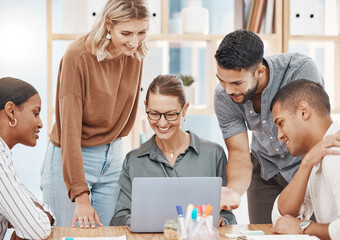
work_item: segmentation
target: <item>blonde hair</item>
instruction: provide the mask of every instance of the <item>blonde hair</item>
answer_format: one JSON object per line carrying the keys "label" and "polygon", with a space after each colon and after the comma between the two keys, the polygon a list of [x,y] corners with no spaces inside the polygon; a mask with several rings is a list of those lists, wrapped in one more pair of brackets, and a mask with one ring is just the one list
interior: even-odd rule
{"label": "blonde hair", "polygon": [[[109,21],[112,26],[120,22],[125,22],[134,19],[150,19],[151,16],[148,7],[146,0],[108,0],[104,7],[100,16],[97,20],[89,34],[91,41],[92,54],[94,54],[97,58],[98,62],[103,60],[108,57],[111,57],[111,54],[106,50],[111,40],[106,39],[107,30],[105,26],[105,22]],[[134,55],[138,60],[140,60],[148,55],[149,46],[146,38],[138,47]]]}

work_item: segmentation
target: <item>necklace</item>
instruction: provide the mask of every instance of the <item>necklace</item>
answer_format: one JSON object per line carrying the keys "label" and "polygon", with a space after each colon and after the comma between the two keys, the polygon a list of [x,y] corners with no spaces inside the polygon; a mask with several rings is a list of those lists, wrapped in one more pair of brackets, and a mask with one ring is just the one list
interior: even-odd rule
{"label": "necklace", "polygon": [[[175,154],[178,154],[176,153],[182,150],[180,149],[176,149],[176,147],[174,151],[165,151],[163,143],[157,138],[155,138],[155,141],[156,143],[164,154],[165,155],[169,154],[171,159],[174,159]],[[182,143],[178,145],[178,148],[182,148],[181,145],[182,147]],[[185,135],[184,137],[186,137]]]}

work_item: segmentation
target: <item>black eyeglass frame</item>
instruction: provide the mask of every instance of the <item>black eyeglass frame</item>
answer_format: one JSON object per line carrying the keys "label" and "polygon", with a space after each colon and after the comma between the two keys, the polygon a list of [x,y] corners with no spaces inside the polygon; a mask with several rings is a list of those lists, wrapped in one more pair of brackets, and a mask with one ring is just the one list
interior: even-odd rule
{"label": "black eyeglass frame", "polygon": [[[184,105],[180,111],[181,112],[174,112],[170,111],[168,112],[162,113],[155,111],[149,111],[145,110],[146,113],[149,119],[155,121],[159,121],[161,119],[162,115],[163,115],[166,120],[172,122],[170,121],[175,121],[177,120],[179,115],[183,110],[185,105]],[[166,114],[170,114],[169,113],[178,115],[176,117],[176,119],[171,120],[167,119]],[[149,116],[149,113],[157,113],[159,114],[159,118],[158,119],[154,119]]]}

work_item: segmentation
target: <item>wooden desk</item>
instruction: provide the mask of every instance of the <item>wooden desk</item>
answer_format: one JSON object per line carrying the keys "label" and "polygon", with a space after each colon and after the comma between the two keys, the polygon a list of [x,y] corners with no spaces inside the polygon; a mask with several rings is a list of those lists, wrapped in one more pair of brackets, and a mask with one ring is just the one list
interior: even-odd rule
{"label": "wooden desk", "polygon": [[[163,233],[139,233],[135,234],[130,232],[126,226],[118,226],[114,227],[104,227],[93,229],[84,229],[68,227],[57,227],[53,229],[51,235],[48,239],[51,240],[59,240],[63,237],[109,237],[126,235],[127,240],[142,240],[146,239],[159,240],[165,240]],[[267,234],[271,234],[270,230],[272,226],[271,224],[251,224],[249,225],[230,225],[223,227],[219,227],[219,239],[227,239],[225,235],[227,233],[233,233],[237,234],[240,233],[240,230],[262,230]]]}

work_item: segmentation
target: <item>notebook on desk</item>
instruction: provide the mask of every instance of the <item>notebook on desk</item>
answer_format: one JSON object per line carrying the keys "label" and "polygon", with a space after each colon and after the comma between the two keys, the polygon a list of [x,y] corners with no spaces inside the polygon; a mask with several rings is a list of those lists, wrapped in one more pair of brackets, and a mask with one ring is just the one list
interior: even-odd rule
{"label": "notebook on desk", "polygon": [[212,213],[214,226],[218,228],[219,222],[220,202],[220,198],[222,182],[222,178],[218,177],[170,177],[158,178],[134,178],[132,183],[131,216],[131,224],[128,226],[131,232],[163,232],[163,230],[166,219],[173,219],[177,217],[176,205],[181,205],[183,209],[183,214],[186,215],[186,209],[188,204],[198,205],[209,204],[214,208]]}

